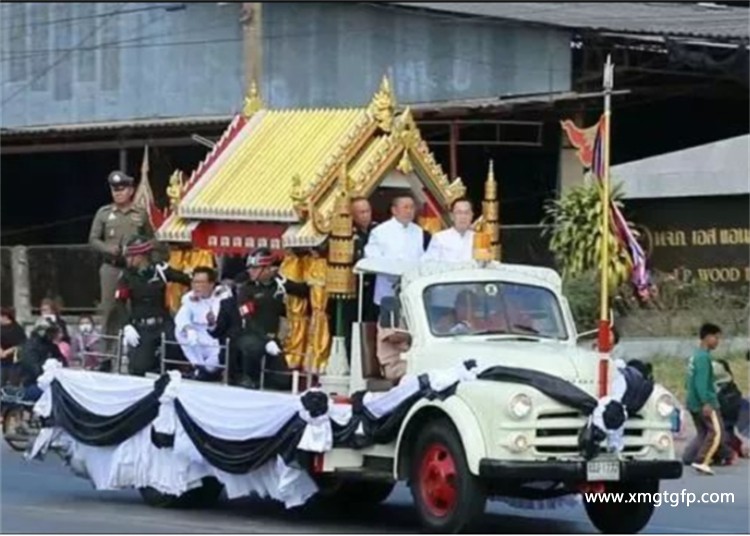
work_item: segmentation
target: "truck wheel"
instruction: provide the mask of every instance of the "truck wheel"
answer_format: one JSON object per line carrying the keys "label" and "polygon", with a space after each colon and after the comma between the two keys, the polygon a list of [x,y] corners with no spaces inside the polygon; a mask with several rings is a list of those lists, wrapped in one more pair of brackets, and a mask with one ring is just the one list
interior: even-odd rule
{"label": "truck wheel", "polygon": [[138,490],[144,502],[151,507],[162,508],[211,508],[217,503],[221,495],[223,487],[219,481],[211,476],[203,479],[201,486],[190,490],[180,496],[162,493],[152,487],[140,488]]}
{"label": "truck wheel", "polygon": [[421,523],[430,532],[455,533],[464,529],[483,513],[486,503],[486,494],[478,478],[470,473],[466,460],[466,455],[459,436],[452,424],[446,418],[429,423],[418,435],[411,460],[410,477],[410,485],[413,498]]}
{"label": "truck wheel", "polygon": [[[655,507],[653,503],[643,502],[632,503],[622,502],[614,503],[588,502],[584,501],[585,510],[592,524],[601,532],[607,534],[615,533],[634,534],[640,532],[649,522],[653,514]],[[605,493],[623,493],[626,501],[630,493],[657,493],[659,489],[659,481],[648,481],[633,483],[615,483],[606,486]]]}

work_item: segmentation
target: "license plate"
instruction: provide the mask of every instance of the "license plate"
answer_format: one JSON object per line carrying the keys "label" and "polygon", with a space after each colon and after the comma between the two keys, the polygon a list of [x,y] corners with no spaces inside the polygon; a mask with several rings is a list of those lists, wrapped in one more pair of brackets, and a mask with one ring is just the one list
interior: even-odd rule
{"label": "license plate", "polygon": [[587,481],[620,481],[620,464],[618,460],[614,459],[605,459],[603,460],[596,460],[588,461],[586,466],[587,476]]}

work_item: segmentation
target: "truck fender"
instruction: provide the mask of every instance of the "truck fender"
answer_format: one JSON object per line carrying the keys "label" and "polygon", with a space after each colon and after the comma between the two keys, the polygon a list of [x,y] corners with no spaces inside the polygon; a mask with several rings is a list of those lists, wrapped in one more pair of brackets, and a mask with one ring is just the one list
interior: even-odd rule
{"label": "truck fender", "polygon": [[416,403],[410,410],[405,418],[396,442],[394,464],[394,478],[398,480],[407,478],[409,473],[408,466],[409,450],[413,444],[417,433],[423,426],[428,421],[438,417],[447,417],[452,423],[458,432],[466,455],[468,467],[472,474],[478,475],[480,460],[486,456],[486,445],[481,429],[474,414],[466,403],[458,397],[452,396],[442,401],[436,400],[430,401],[423,399]]}

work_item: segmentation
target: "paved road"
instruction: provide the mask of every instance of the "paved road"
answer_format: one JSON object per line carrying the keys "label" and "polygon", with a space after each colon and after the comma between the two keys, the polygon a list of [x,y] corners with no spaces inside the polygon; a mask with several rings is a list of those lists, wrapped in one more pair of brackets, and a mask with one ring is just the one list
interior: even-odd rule
{"label": "paved road", "polygon": [[[308,508],[290,511],[272,502],[248,499],[224,503],[216,509],[208,511],[177,511],[152,509],[142,504],[137,493],[131,490],[112,492],[98,492],[86,481],[73,476],[54,455],[43,462],[27,462],[3,445],[0,453],[2,457],[0,533],[142,533],[146,532],[167,533],[384,533],[389,532],[410,533],[419,532],[407,489],[399,486],[384,505],[357,512],[325,512]],[[699,477],[688,472],[684,480],[666,483],[663,489],[680,492],[683,488],[696,492],[735,492],[735,504],[679,506],[662,506],[656,512],[646,532],[657,533],[749,533],[750,529],[748,486],[749,481],[748,464],[744,462],[739,466],[719,469],[718,477]],[[499,503],[492,503],[479,528],[482,533],[594,533],[581,507],[547,512],[530,512],[514,509]]]}

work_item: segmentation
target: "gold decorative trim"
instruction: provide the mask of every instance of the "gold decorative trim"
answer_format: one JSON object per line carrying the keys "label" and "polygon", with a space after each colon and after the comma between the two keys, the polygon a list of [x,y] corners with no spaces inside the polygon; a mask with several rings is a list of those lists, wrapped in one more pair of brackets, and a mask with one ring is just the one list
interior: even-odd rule
{"label": "gold decorative trim", "polygon": [[166,194],[169,200],[169,210],[172,214],[177,210],[183,195],[185,188],[185,184],[182,171],[177,168],[170,177],[168,186],[166,189]]}
{"label": "gold decorative trim", "polygon": [[255,113],[264,108],[264,104],[260,96],[256,82],[252,80],[247,94],[244,100],[243,115],[248,119],[254,115]]}
{"label": "gold decorative trim", "polygon": [[404,150],[401,158],[397,166],[397,170],[403,174],[408,175],[412,173],[414,169],[409,156],[408,150]]}
{"label": "gold decorative trim", "polygon": [[369,113],[383,132],[390,133],[393,126],[396,103],[388,76],[384,76],[378,91],[374,95],[368,108]]}

